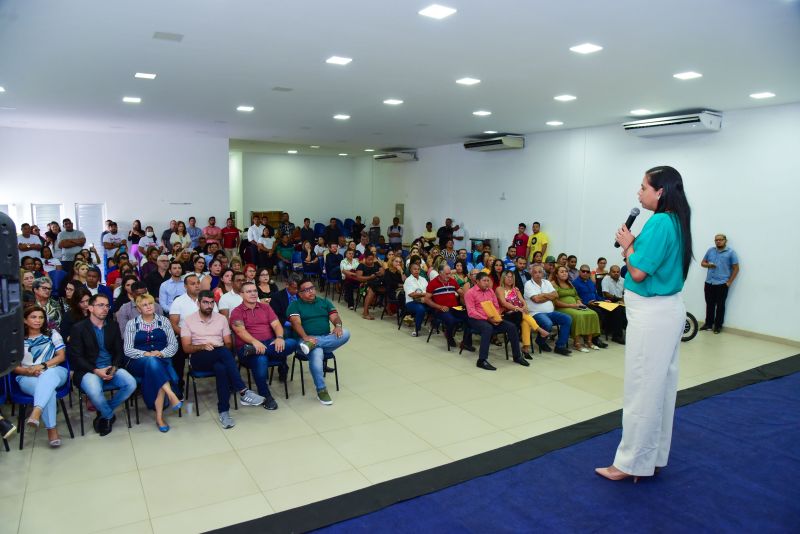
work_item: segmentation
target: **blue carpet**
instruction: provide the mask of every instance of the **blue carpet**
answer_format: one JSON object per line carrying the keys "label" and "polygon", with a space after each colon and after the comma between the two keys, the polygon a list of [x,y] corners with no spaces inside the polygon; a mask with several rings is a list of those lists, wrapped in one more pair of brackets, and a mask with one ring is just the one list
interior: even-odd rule
{"label": "blue carpet", "polygon": [[325,533],[378,532],[406,533],[451,532],[483,533],[545,531],[566,532],[734,532],[741,533],[800,532],[800,373],[752,385],[677,409],[670,465],[656,477],[639,481],[610,482],[595,475],[592,468],[610,464],[622,433],[619,429],[551,453],[527,462],[321,529]]}

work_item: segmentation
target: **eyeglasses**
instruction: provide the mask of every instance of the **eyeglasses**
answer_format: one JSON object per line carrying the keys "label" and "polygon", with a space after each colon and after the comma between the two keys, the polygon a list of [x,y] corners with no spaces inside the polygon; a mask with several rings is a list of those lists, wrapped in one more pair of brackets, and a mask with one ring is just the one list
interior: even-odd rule
{"label": "eyeglasses", "polygon": [[580,270],[581,273],[590,273],[590,271],[588,270]]}
{"label": "eyeglasses", "polygon": [[310,292],[315,291],[315,289],[312,285],[312,287],[309,287],[299,290],[299,292],[306,293]]}

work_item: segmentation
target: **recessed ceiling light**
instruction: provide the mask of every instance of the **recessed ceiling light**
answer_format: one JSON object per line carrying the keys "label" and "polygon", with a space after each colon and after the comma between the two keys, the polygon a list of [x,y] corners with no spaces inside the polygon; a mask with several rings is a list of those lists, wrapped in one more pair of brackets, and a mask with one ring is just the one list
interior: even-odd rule
{"label": "recessed ceiling light", "polygon": [[2,86],[0,86],[0,93],[4,93],[6,91],[4,87]]}
{"label": "recessed ceiling light", "polygon": [[254,107],[249,105],[241,105],[236,108],[237,111],[244,112],[250,112],[254,111]]}
{"label": "recessed ceiling light", "polygon": [[456,79],[456,83],[463,85],[467,85],[468,86],[477,84],[481,82],[481,80],[479,79],[474,78],[470,77],[464,77],[457,80]]}
{"label": "recessed ceiling light", "polygon": [[9,111],[18,109],[15,107],[8,107],[0,106],[0,110],[5,111]]}
{"label": "recessed ceiling light", "polygon": [[318,145],[310,145],[310,148],[314,149],[318,149],[321,147]]}
{"label": "recessed ceiling light", "polygon": [[158,74],[152,73],[136,72],[134,76],[135,78],[142,79],[152,80],[156,78]]}
{"label": "recessed ceiling light", "polygon": [[702,74],[692,71],[688,71],[686,72],[678,73],[673,75],[673,77],[682,80],[688,80],[697,78],[702,77]]}
{"label": "recessed ceiling light", "polygon": [[373,152],[376,150],[369,148],[368,149],[364,149],[365,152]]}
{"label": "recessed ceiling light", "polygon": [[632,115],[648,115],[652,113],[650,110],[646,109],[635,109],[628,112]]}
{"label": "recessed ceiling light", "polygon": [[478,110],[471,113],[474,114],[472,115],[484,117],[482,116],[488,116],[492,114],[491,111],[485,110]]}
{"label": "recessed ceiling light", "polygon": [[383,101],[384,104],[391,105],[399,105],[403,103],[403,100],[397,99],[387,99]]}
{"label": "recessed ceiling light", "polygon": [[348,156],[348,154],[346,153],[340,153],[337,155],[342,156]]}
{"label": "recessed ceiling light", "polygon": [[499,132],[492,130],[487,130],[482,133],[486,134],[496,134]]}
{"label": "recessed ceiling light", "polygon": [[571,101],[576,99],[577,97],[572,95],[566,94],[562,95],[559,95],[554,97],[554,99],[559,101],[566,102]]}
{"label": "recessed ceiling light", "polygon": [[339,120],[346,120],[350,119],[350,116],[345,114],[337,114],[333,116],[334,119]]}
{"label": "recessed ceiling light", "polygon": [[603,47],[590,43],[585,43],[583,44],[574,46],[570,48],[571,51],[582,54],[588,54],[592,53],[597,52],[603,49]]}
{"label": "recessed ceiling light", "polygon": [[136,104],[141,103],[141,98],[139,97],[126,96],[122,99],[124,103],[131,103]]}
{"label": "recessed ceiling light", "polygon": [[352,58],[336,56],[332,56],[326,59],[326,63],[338,65],[345,65],[349,64],[352,60]]}
{"label": "recessed ceiling light", "polygon": [[293,149],[291,150],[287,150],[287,153],[290,154],[297,154],[298,152],[298,151]]}
{"label": "recessed ceiling light", "polygon": [[777,96],[773,93],[771,92],[761,92],[757,93],[754,93],[749,95],[751,98],[756,99],[760,99],[771,98]]}
{"label": "recessed ceiling light", "polygon": [[440,20],[449,16],[457,12],[456,9],[436,4],[433,4],[419,11],[418,14],[428,17]]}
{"label": "recessed ceiling light", "polygon": [[551,126],[562,126],[564,123],[562,121],[558,121],[554,120],[552,121],[548,121],[547,120],[546,125]]}

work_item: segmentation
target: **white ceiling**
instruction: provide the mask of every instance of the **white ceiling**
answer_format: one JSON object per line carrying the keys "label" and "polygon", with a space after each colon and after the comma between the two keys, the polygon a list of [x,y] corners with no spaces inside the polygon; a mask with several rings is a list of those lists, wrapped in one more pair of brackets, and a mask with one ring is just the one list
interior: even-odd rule
{"label": "white ceiling", "polygon": [[[324,152],[362,153],[363,148],[416,147],[453,143],[486,130],[523,133],[547,130],[546,120],[562,120],[564,129],[629,121],[629,110],[644,107],[658,114],[692,108],[727,110],[800,101],[800,2],[789,0],[491,0],[439,0],[459,12],[439,22],[416,14],[433,0],[170,0],[74,0],[59,2],[0,0],[0,87],[0,126],[108,131],[163,131],[261,141],[310,152],[307,145],[320,144]],[[600,44],[605,50],[583,57],[568,48],[586,42]],[[180,43],[152,39],[155,31],[184,34]],[[689,69],[703,73],[700,79],[679,82],[672,75]],[[330,55],[353,57],[351,65],[340,67],[324,63]],[[453,82],[464,75],[480,78],[483,83],[466,88]],[[775,98],[756,102],[747,95],[763,90],[778,94]],[[133,79],[135,71],[158,73],[155,81]],[[552,97],[566,93],[579,97],[571,103],[556,102]],[[256,106],[254,113],[244,114],[234,110],[240,103]],[[390,96],[406,101],[396,108],[381,103]],[[142,97],[140,105],[122,104],[125,95]],[[331,119],[338,112],[353,116],[346,123]],[[476,109],[492,110],[490,118],[471,115]],[[292,88],[290,92],[273,91],[276,86]]]}

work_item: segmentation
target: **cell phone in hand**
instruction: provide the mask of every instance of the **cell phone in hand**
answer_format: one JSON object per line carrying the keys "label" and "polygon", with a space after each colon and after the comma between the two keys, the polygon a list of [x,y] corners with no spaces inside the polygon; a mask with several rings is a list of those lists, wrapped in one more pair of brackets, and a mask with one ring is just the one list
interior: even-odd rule
{"label": "cell phone in hand", "polygon": [[109,366],[105,373],[107,376],[111,376],[113,372],[113,366]]}

